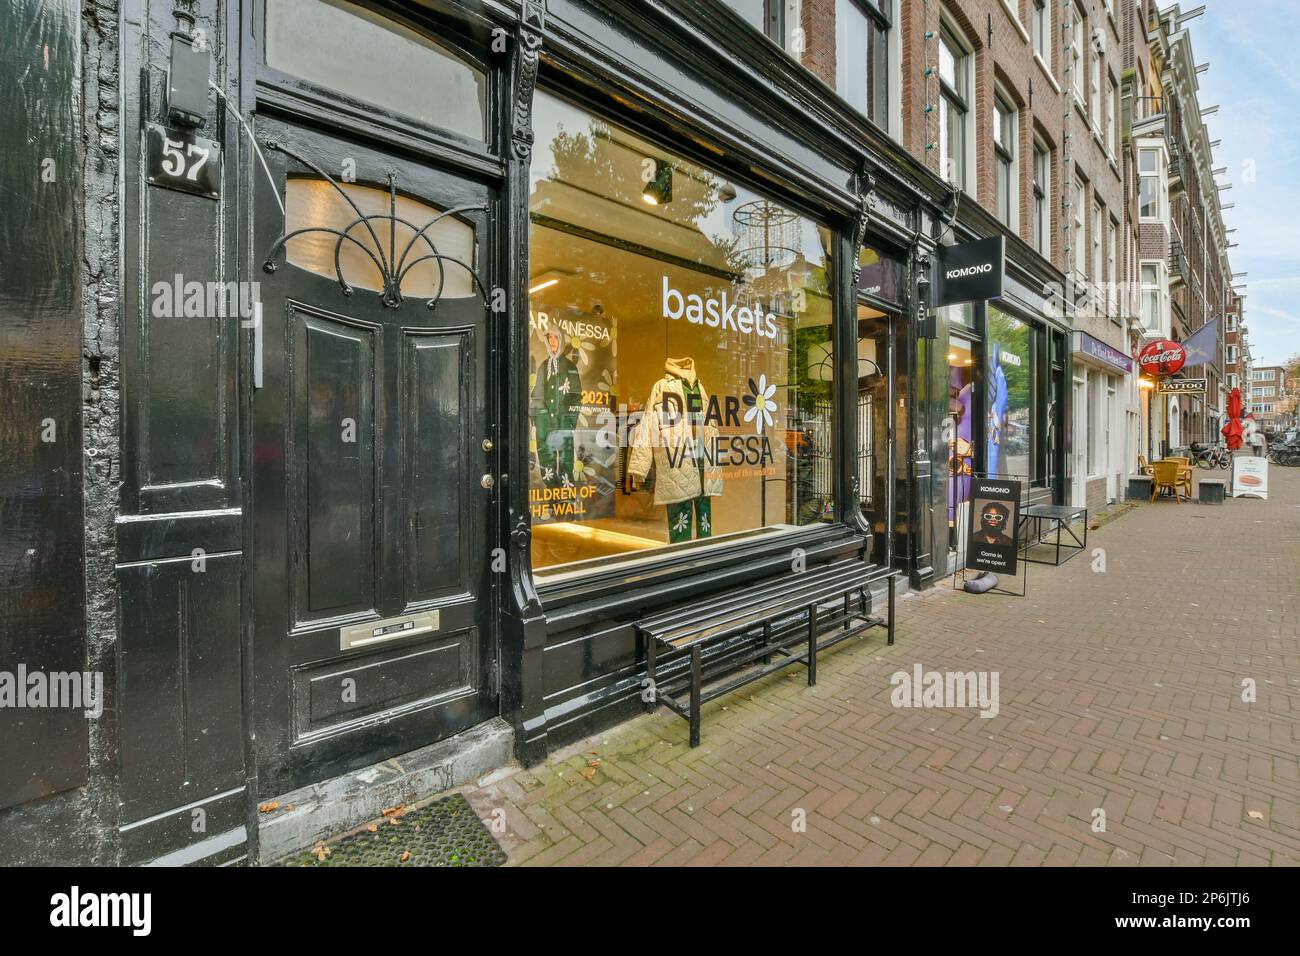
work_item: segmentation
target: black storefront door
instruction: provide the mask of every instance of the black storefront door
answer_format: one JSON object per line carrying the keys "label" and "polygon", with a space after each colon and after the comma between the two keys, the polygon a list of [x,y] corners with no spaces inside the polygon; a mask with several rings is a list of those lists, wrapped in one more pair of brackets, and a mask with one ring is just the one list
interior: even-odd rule
{"label": "black storefront door", "polygon": [[492,557],[491,491],[482,486],[493,465],[488,418],[487,307],[479,279],[488,247],[488,187],[439,170],[431,159],[414,160],[263,118],[257,129],[271,177],[257,173],[254,249],[261,304],[261,381],[253,348],[251,483],[252,501],[253,694],[260,795],[272,795],[420,747],[481,722],[499,712],[493,679],[496,643],[489,570]]}

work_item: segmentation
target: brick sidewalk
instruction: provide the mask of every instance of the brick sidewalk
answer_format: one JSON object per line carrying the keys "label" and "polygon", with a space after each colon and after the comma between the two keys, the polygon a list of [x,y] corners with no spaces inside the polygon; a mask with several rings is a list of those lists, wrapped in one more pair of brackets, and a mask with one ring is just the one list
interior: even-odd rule
{"label": "brick sidewalk", "polygon": [[[875,634],[847,642],[819,658],[819,686],[807,688],[803,668],[792,668],[705,706],[703,746],[689,750],[686,722],[662,709],[559,753],[546,764],[466,791],[480,816],[504,807],[509,832],[500,838],[514,864],[1207,865],[1300,864],[1300,470],[1273,466],[1271,500],[1232,499],[1224,507],[1147,503],[1093,533],[1088,546],[1104,549],[1105,572],[1097,573],[1086,554],[1060,568],[1033,566],[1027,598],[963,594],[943,586],[900,602],[897,644],[890,649]],[[927,670],[999,672],[1000,714],[983,720],[976,710],[902,709],[891,705],[890,675],[919,663]],[[1246,678],[1256,681],[1256,703],[1241,700]],[[1105,811],[1105,832],[1092,829],[1097,808]]]}

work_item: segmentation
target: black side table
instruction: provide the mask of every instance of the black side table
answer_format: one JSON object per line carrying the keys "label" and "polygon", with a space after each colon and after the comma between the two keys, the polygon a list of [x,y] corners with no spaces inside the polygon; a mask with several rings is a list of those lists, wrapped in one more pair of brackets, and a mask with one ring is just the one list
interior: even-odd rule
{"label": "black side table", "polygon": [[[1087,508],[1059,505],[1037,504],[1026,507],[1021,514],[1026,523],[1031,518],[1034,522],[1034,535],[1022,545],[1023,561],[1059,566],[1077,555],[1087,547]],[[1055,545],[1054,561],[1028,557],[1029,549],[1038,544]],[[1081,541],[1072,528],[1073,520],[1081,517],[1083,521],[1083,537]],[[1044,540],[1044,531],[1049,534],[1055,526],[1055,542]],[[1067,534],[1070,540],[1064,542],[1062,534]]]}

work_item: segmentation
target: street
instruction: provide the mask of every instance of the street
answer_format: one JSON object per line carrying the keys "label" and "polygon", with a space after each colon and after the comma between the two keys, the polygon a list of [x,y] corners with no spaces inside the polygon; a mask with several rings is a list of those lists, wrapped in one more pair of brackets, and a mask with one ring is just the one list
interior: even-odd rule
{"label": "street", "polygon": [[[507,833],[497,835],[514,865],[916,865],[1051,866],[1290,865],[1300,864],[1300,588],[1300,469],[1270,467],[1270,499],[1229,499],[1225,506],[1144,502],[1090,534],[1089,551],[1059,568],[1033,566],[1027,597],[954,593],[946,583],[900,602],[895,647],[876,629],[822,656],[817,687],[807,688],[803,668],[792,668],[705,706],[703,746],[688,749],[686,723],[662,709],[561,751],[543,766],[498,774],[464,792],[482,819],[504,808]],[[894,707],[890,675],[926,671],[997,674],[998,714],[985,719],[975,704],[963,709]]]}

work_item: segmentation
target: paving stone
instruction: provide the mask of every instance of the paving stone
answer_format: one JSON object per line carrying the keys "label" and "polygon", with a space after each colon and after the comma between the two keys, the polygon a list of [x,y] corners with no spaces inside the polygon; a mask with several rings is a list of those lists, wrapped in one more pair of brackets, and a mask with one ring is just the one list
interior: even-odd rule
{"label": "paving stone", "polygon": [[[1269,501],[1235,499],[1212,511],[1167,503],[1143,504],[1090,535],[1089,546],[1106,549],[1107,572],[1095,574],[1086,556],[1058,568],[1033,566],[1029,596],[969,595],[940,585],[899,601],[896,645],[870,633],[821,657],[817,688],[780,673],[706,707],[702,748],[686,747],[686,722],[663,712],[645,715],[466,795],[480,817],[504,807],[509,832],[500,839],[512,865],[724,865],[1171,866],[1300,865],[1300,736],[1294,719],[1300,708],[1300,469],[1273,468]],[[889,678],[918,664],[926,671],[997,671],[1000,714],[987,720],[975,710],[893,708]],[[1243,678],[1256,681],[1256,702],[1240,700]],[[593,750],[602,763],[591,781],[581,776]],[[1093,832],[1093,809],[1106,810],[1106,831]],[[795,808],[806,813],[806,830],[791,827]]]}

